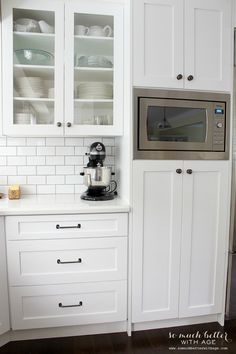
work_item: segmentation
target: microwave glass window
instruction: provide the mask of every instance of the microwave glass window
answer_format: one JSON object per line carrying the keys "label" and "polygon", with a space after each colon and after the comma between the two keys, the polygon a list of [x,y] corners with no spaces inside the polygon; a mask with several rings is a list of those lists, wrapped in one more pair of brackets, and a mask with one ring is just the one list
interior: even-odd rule
{"label": "microwave glass window", "polygon": [[149,141],[162,141],[185,142],[205,142],[206,138],[207,122],[207,113],[206,109],[198,108],[167,107],[157,106],[148,106],[147,113],[147,136]]}

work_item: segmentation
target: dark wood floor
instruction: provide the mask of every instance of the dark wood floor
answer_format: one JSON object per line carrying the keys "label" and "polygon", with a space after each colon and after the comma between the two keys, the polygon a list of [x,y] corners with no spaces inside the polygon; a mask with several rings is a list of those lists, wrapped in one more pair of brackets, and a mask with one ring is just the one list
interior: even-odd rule
{"label": "dark wood floor", "polygon": [[[0,349],[0,354],[115,354],[153,354],[158,353],[162,354],[174,352],[182,353],[219,352],[236,354],[236,320],[232,321],[227,321],[224,328],[220,327],[217,323],[210,324],[189,326],[156,330],[134,332],[132,337],[128,337],[126,333],[122,333],[102,335],[97,335],[74,337],[26,341],[21,341],[9,343]],[[181,344],[181,339],[169,339],[170,332],[177,337],[180,335],[196,334],[202,338],[204,337],[204,331],[208,331],[205,336],[210,335],[220,336],[227,332],[230,343],[218,338],[214,344],[204,344],[200,338],[198,344]],[[181,347],[185,348],[183,351]],[[172,349],[174,346],[176,349]]]}

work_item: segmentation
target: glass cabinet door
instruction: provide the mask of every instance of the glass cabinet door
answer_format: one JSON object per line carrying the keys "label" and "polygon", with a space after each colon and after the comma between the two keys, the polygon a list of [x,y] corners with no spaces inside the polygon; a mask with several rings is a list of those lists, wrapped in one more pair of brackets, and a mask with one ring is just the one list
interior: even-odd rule
{"label": "glass cabinet door", "polygon": [[64,7],[62,2],[50,1],[41,3],[26,0],[18,1],[10,1],[2,2],[3,24],[3,83],[4,87],[3,92],[4,124],[3,128],[4,134],[11,135],[25,135],[29,136],[52,135],[63,135],[63,61],[64,45],[63,41],[64,37]]}
{"label": "glass cabinet door", "polygon": [[66,114],[66,135],[118,135],[122,134],[123,106],[123,54],[122,50],[123,30],[123,21],[122,8],[116,5],[106,3],[91,3],[87,4],[79,3],[66,4],[66,17],[65,28],[67,40],[65,44],[66,65],[65,78],[66,86],[65,90]]}

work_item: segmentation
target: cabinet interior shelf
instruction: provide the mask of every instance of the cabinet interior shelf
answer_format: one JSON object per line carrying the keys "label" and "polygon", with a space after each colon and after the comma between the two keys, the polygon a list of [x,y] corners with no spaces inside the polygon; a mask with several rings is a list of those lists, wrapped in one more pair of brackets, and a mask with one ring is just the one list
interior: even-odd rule
{"label": "cabinet interior shelf", "polygon": [[81,67],[76,67],[75,66],[74,71],[75,80],[84,81],[93,81],[112,82],[113,80],[113,68],[99,68]]}
{"label": "cabinet interior shelf", "polygon": [[17,101],[24,101],[39,102],[54,102],[54,99],[52,98],[37,98],[21,97],[14,97],[14,100]]}
{"label": "cabinet interior shelf", "polygon": [[79,99],[74,99],[75,102],[82,103],[112,103],[113,101],[113,99],[81,99],[77,98]]}
{"label": "cabinet interior shelf", "polygon": [[14,75],[15,77],[22,76],[38,76],[43,78],[44,79],[53,80],[54,78],[54,66],[36,65],[29,65],[15,64],[14,67]]}
{"label": "cabinet interior shelf", "polygon": [[90,41],[108,42],[113,42],[114,38],[113,37],[109,37],[95,36],[86,36],[80,35],[76,35],[74,36],[75,40]]}
{"label": "cabinet interior shelf", "polygon": [[28,37],[40,37],[44,38],[48,37],[51,38],[55,37],[55,34],[54,33],[50,33],[34,32],[23,32],[15,31],[13,32],[15,36]]}

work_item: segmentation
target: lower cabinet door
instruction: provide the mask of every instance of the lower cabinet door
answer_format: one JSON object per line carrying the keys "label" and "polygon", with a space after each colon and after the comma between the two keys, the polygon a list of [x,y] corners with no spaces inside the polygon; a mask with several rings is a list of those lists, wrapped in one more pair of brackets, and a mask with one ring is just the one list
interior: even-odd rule
{"label": "lower cabinet door", "polygon": [[133,251],[132,280],[132,322],[137,322],[158,320],[178,317],[179,287],[179,271],[182,201],[182,161],[147,161],[140,160],[134,161],[133,170],[134,177],[133,182],[133,234],[132,247]]}
{"label": "lower cabinet door", "polygon": [[229,212],[229,161],[189,161],[184,163],[183,186],[183,219],[182,236],[180,294],[180,308],[179,313],[180,317],[185,317],[196,316],[220,313],[223,311],[223,297],[225,290],[224,280],[225,278],[225,263],[227,251],[226,246],[229,233],[227,220]]}
{"label": "lower cabinet door", "polygon": [[121,321],[127,320],[127,281],[118,281],[116,282],[81,283],[73,284],[40,286],[10,287],[10,293],[12,321],[12,329],[27,329],[53,327],[61,326],[82,325]]}

